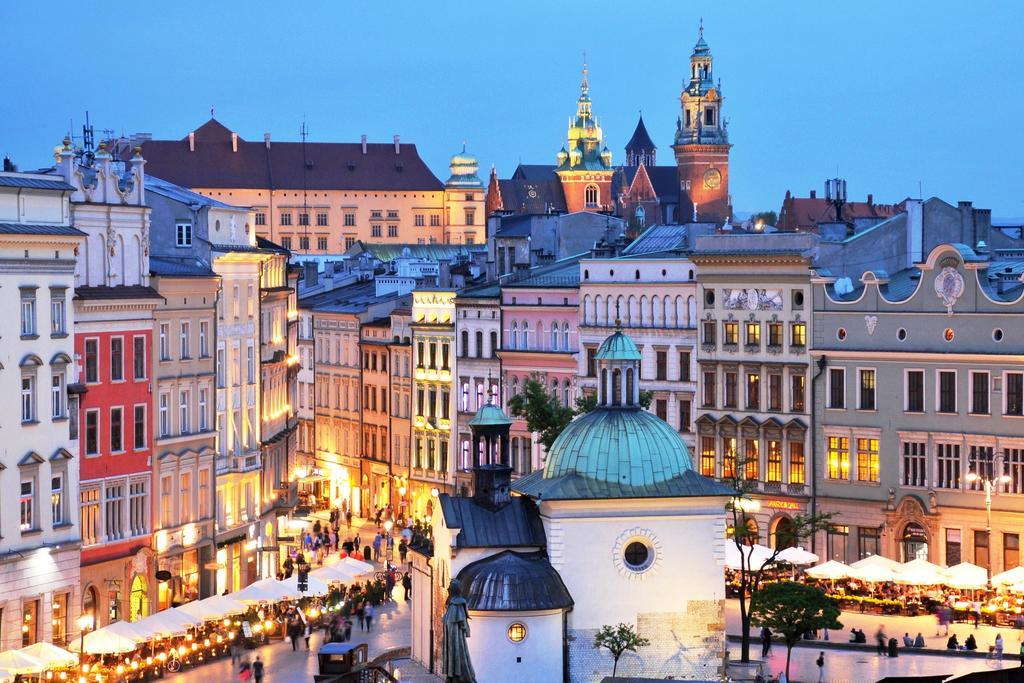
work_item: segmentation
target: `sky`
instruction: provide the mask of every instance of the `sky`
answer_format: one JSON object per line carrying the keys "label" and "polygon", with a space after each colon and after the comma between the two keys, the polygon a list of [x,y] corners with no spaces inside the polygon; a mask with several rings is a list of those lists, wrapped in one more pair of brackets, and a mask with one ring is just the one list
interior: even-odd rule
{"label": "sky", "polygon": [[1024,218],[1024,48],[1024,2],[991,0],[954,1],[754,2],[510,0],[504,2],[322,1],[28,2],[0,2],[0,40],[8,64],[0,78],[0,150],[24,170],[45,165],[73,122],[77,136],[87,110],[97,132],[151,132],[156,138],[181,139],[208,119],[212,106],[218,119],[245,139],[297,140],[304,119],[312,141],[391,141],[394,134],[413,144],[442,181],[450,158],[465,143],[480,160],[483,179],[493,165],[507,178],[518,163],[553,163],[575,105],[585,51],[594,106],[617,164],[641,110],[662,164],[670,164],[680,91],[701,17],[722,86],[731,141],[730,188],[737,213],[779,209],[787,189],[803,196],[835,175],[847,179],[850,199],[894,202],[921,194],[991,208],[995,219]]}

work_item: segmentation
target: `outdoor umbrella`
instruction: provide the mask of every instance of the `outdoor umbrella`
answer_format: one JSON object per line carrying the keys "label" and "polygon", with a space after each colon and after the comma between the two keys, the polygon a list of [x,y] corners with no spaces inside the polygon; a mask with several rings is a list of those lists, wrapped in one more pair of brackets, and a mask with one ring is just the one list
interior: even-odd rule
{"label": "outdoor umbrella", "polygon": [[881,567],[889,570],[893,573],[897,573],[902,570],[903,565],[897,561],[875,554],[864,558],[850,564],[851,568],[859,570],[874,567]]}
{"label": "outdoor umbrella", "polygon": [[1007,586],[1017,584],[1024,583],[1024,567],[1019,566],[995,575],[992,578],[992,586]]}
{"label": "outdoor umbrella", "polygon": [[791,547],[785,549],[780,552],[777,559],[795,565],[809,565],[819,561],[819,557],[815,554],[798,547]]}
{"label": "outdoor umbrella", "polygon": [[230,595],[231,599],[248,604],[263,602],[274,602],[285,599],[287,593],[276,579],[271,578],[267,578],[256,582],[241,590]]}
{"label": "outdoor umbrella", "polygon": [[43,672],[46,667],[42,661],[28,654],[24,653],[19,650],[9,650],[4,652],[0,652],[0,670],[5,670],[10,674],[30,674]]}
{"label": "outdoor umbrella", "polygon": [[0,683],[13,683],[15,674],[5,669],[0,669]]}
{"label": "outdoor umbrella", "polygon": [[737,570],[741,569],[741,562],[746,564],[748,569],[756,571],[762,568],[767,560],[771,557],[773,551],[765,546],[756,544],[752,546],[743,546],[742,552],[737,546],[735,542],[727,540],[725,558],[726,566],[732,569]]}
{"label": "outdoor umbrella", "polygon": [[374,566],[370,563],[348,556],[340,560],[338,564],[343,564],[357,570],[359,574],[369,573],[374,571]]}
{"label": "outdoor umbrella", "polygon": [[950,587],[965,590],[984,589],[987,585],[987,569],[967,562],[963,562],[947,569],[945,572],[947,578],[944,584]]}
{"label": "outdoor umbrella", "polygon": [[330,590],[328,585],[322,581],[311,576],[307,576],[307,590],[304,592],[299,592],[297,584],[298,576],[296,574],[291,577],[282,581],[277,582],[284,590],[283,598],[288,599],[297,599],[308,596],[313,596],[326,595]]}
{"label": "outdoor umbrella", "polygon": [[845,578],[850,575],[850,567],[840,562],[834,560],[830,560],[822,564],[806,569],[804,573],[812,578],[819,579],[827,579],[831,580]]}
{"label": "outdoor umbrella", "polygon": [[226,616],[244,613],[247,608],[245,604],[226,596],[216,595],[199,601],[191,602],[176,608],[188,615],[206,621],[218,620]]}
{"label": "outdoor umbrella", "polygon": [[76,665],[79,657],[75,654],[45,641],[40,641],[32,645],[22,648],[20,652],[35,658],[42,662],[48,668],[58,668]]}
{"label": "outdoor umbrella", "polygon": [[[84,652],[88,654],[114,654],[134,651],[142,641],[147,640],[149,636],[140,632],[127,622],[119,621],[86,634],[84,638]],[[77,639],[69,643],[69,648],[78,651],[81,643]],[[0,667],[4,666],[0,662]]]}
{"label": "outdoor umbrella", "polygon": [[326,566],[313,571],[309,575],[322,581],[329,582],[353,582],[361,573],[346,565],[336,564]]}
{"label": "outdoor umbrella", "polygon": [[944,568],[922,559],[918,559],[905,563],[893,580],[897,583],[908,585],[936,585],[943,584],[947,579]]}
{"label": "outdoor umbrella", "polygon": [[860,567],[851,564],[850,577],[866,582],[875,583],[880,582],[893,581],[897,574],[891,569],[880,564],[873,564]]}
{"label": "outdoor umbrella", "polygon": [[151,637],[166,637],[185,634],[190,628],[202,625],[203,620],[190,615],[173,607],[147,617],[133,624],[135,628]]}

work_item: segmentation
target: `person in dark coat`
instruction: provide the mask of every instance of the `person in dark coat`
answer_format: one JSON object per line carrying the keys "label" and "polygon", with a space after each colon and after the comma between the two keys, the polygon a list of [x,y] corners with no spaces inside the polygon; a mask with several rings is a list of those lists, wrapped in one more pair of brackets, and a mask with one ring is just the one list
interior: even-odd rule
{"label": "person in dark coat", "polygon": [[412,584],[411,576],[409,572],[405,572],[402,579],[402,584],[404,591],[404,599],[407,603],[411,594]]}
{"label": "person in dark coat", "polygon": [[760,635],[762,643],[762,659],[768,656],[771,650],[772,644],[772,631],[765,625],[761,630]]}

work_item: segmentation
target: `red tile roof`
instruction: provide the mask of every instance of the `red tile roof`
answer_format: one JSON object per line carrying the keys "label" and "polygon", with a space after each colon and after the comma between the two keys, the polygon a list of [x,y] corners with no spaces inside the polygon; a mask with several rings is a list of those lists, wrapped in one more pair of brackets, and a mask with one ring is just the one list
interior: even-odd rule
{"label": "red tile roof", "polygon": [[[834,205],[825,198],[811,197],[805,198],[793,197],[787,191],[778,219],[777,227],[781,230],[814,230],[819,223],[835,222],[836,218]],[[867,218],[887,219],[904,211],[904,203],[894,204],[875,204],[870,194],[867,202],[849,202],[844,204],[842,216],[845,221]]]}

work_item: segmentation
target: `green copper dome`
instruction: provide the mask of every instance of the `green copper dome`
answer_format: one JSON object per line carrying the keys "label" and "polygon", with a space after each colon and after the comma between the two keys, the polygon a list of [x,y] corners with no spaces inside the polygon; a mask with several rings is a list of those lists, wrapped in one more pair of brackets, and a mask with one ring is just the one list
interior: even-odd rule
{"label": "green copper dome", "polygon": [[542,477],[548,479],[575,474],[600,482],[636,489],[655,485],[681,476],[692,468],[688,449],[676,431],[664,421],[649,412],[638,409],[603,409],[599,408],[572,421],[556,439],[548,453]]}
{"label": "green copper dome", "polygon": [[500,426],[511,425],[512,421],[504,412],[501,408],[495,405],[489,403],[482,406],[468,423],[471,426]]}
{"label": "green copper dome", "polygon": [[618,329],[614,334],[606,338],[597,351],[595,355],[595,360],[618,360],[641,361],[641,354],[637,347],[631,338]]}

